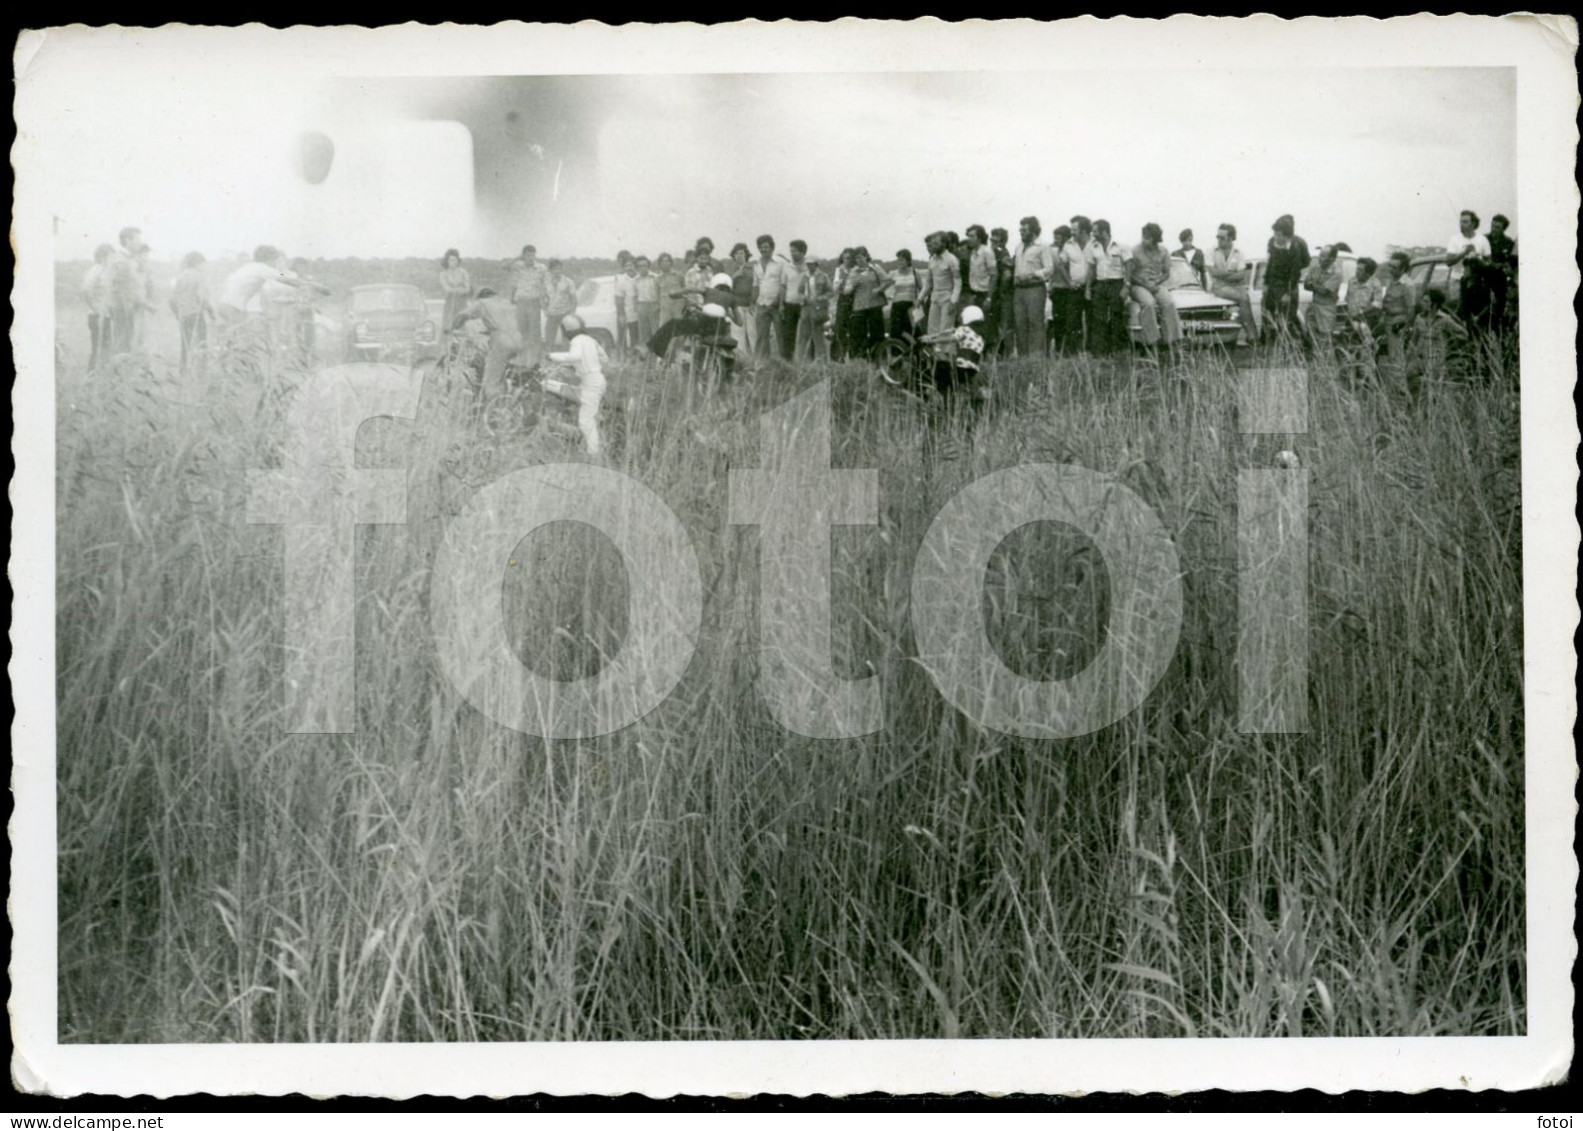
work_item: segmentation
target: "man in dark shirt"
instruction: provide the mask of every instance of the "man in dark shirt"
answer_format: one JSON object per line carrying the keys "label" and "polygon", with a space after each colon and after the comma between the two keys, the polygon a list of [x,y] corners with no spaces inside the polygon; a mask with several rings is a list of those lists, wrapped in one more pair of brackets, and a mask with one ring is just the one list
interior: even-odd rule
{"label": "man in dark shirt", "polygon": [[1499,328],[1504,329],[1515,322],[1517,294],[1517,243],[1508,233],[1509,221],[1505,215],[1497,214],[1491,218],[1488,239],[1490,250],[1491,283],[1494,302],[1494,324]]}
{"label": "man in dark shirt", "polygon": [[1009,356],[1011,346],[1010,325],[1011,308],[1015,289],[1015,262],[1008,245],[1009,235],[1007,229],[997,226],[990,232],[990,242],[996,265],[995,297],[987,313],[985,333],[986,356]]}

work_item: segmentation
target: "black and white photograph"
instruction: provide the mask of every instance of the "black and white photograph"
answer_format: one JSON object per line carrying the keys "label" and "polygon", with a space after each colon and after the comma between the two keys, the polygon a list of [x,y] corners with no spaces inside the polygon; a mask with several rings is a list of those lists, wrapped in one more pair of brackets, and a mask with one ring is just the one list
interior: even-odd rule
{"label": "black and white photograph", "polygon": [[1576,577],[1576,23],[1568,17],[1417,17],[1394,20],[1205,19],[355,28],[53,28],[18,39],[13,537],[13,1079],[50,1094],[756,1093],[1533,1087],[1571,1065]]}

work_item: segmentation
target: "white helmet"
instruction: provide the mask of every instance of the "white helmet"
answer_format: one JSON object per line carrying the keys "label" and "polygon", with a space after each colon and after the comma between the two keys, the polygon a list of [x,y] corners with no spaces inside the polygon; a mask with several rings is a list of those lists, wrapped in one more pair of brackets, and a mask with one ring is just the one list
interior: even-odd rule
{"label": "white helmet", "polygon": [[982,310],[976,306],[968,306],[961,312],[961,320],[964,325],[984,321],[985,316]]}
{"label": "white helmet", "polygon": [[706,316],[716,318],[724,318],[726,314],[725,308],[718,304],[714,303],[706,303],[701,308],[701,313]]}
{"label": "white helmet", "polygon": [[576,314],[567,314],[560,319],[560,324],[561,328],[565,333],[570,334],[584,329],[585,325],[582,319]]}
{"label": "white helmet", "polygon": [[713,276],[710,282],[710,287],[715,288],[724,287],[729,288],[734,284],[732,279],[728,274],[720,273]]}

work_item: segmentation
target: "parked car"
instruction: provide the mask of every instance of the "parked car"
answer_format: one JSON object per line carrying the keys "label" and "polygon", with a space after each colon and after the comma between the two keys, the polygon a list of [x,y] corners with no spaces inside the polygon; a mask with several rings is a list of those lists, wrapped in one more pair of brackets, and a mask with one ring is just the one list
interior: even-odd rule
{"label": "parked car", "polygon": [[437,353],[440,340],[439,322],[418,286],[407,284],[384,283],[356,286],[351,289],[346,316],[346,356],[349,361],[373,361],[404,358],[412,360]]}
{"label": "parked car", "polygon": [[[1235,302],[1212,294],[1200,285],[1197,275],[1186,261],[1172,257],[1169,289],[1176,304],[1186,344],[1216,344],[1227,347],[1236,345],[1242,330]],[[1142,344],[1141,307],[1128,296],[1129,331],[1133,342]]]}
{"label": "parked car", "polygon": [[590,277],[579,284],[577,292],[577,313],[584,323],[587,331],[607,352],[613,351],[620,334],[616,312],[614,291],[615,275]]}
{"label": "parked car", "polygon": [[1453,310],[1460,297],[1460,278],[1452,278],[1452,265],[1448,263],[1444,254],[1417,257],[1410,264],[1407,279],[1414,285],[1417,295],[1422,296],[1430,288],[1438,288],[1444,291]]}
{"label": "parked car", "polygon": [[[1263,326],[1263,304],[1262,299],[1268,262],[1266,256],[1261,256],[1245,259],[1245,263],[1253,272],[1250,282],[1250,300],[1256,321]],[[1344,303],[1348,286],[1355,275],[1357,256],[1351,253],[1343,252],[1338,254],[1337,260],[1342,269],[1343,283],[1338,300]],[[1299,285],[1299,315],[1306,326],[1307,309],[1313,298],[1312,292],[1305,283]]]}

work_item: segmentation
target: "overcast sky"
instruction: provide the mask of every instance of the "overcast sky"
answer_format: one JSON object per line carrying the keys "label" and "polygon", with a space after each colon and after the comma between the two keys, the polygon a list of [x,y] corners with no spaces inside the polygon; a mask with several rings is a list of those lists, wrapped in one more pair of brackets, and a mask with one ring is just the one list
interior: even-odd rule
{"label": "overcast sky", "polygon": [[[454,244],[468,257],[502,258],[531,241],[547,256],[677,251],[707,233],[720,249],[770,231],[782,245],[800,235],[819,256],[862,242],[884,258],[936,228],[1007,226],[1033,212],[1050,228],[1077,212],[1110,218],[1120,239],[1134,242],[1144,221],[1159,221],[1170,238],[1190,226],[1207,247],[1219,222],[1237,223],[1245,249],[1261,249],[1274,217],[1290,211],[1311,243],[1346,239],[1358,253],[1379,253],[1386,244],[1443,244],[1463,207],[1508,214],[1517,235],[1513,69],[1196,70],[393,79],[219,86],[172,70],[154,74],[123,66],[80,77],[83,98],[48,144],[61,258],[84,256],[126,223],[140,225],[160,256],[233,254],[268,240],[304,256],[434,255]],[[327,176],[311,184],[300,156],[304,133],[320,134],[334,145]]]}

